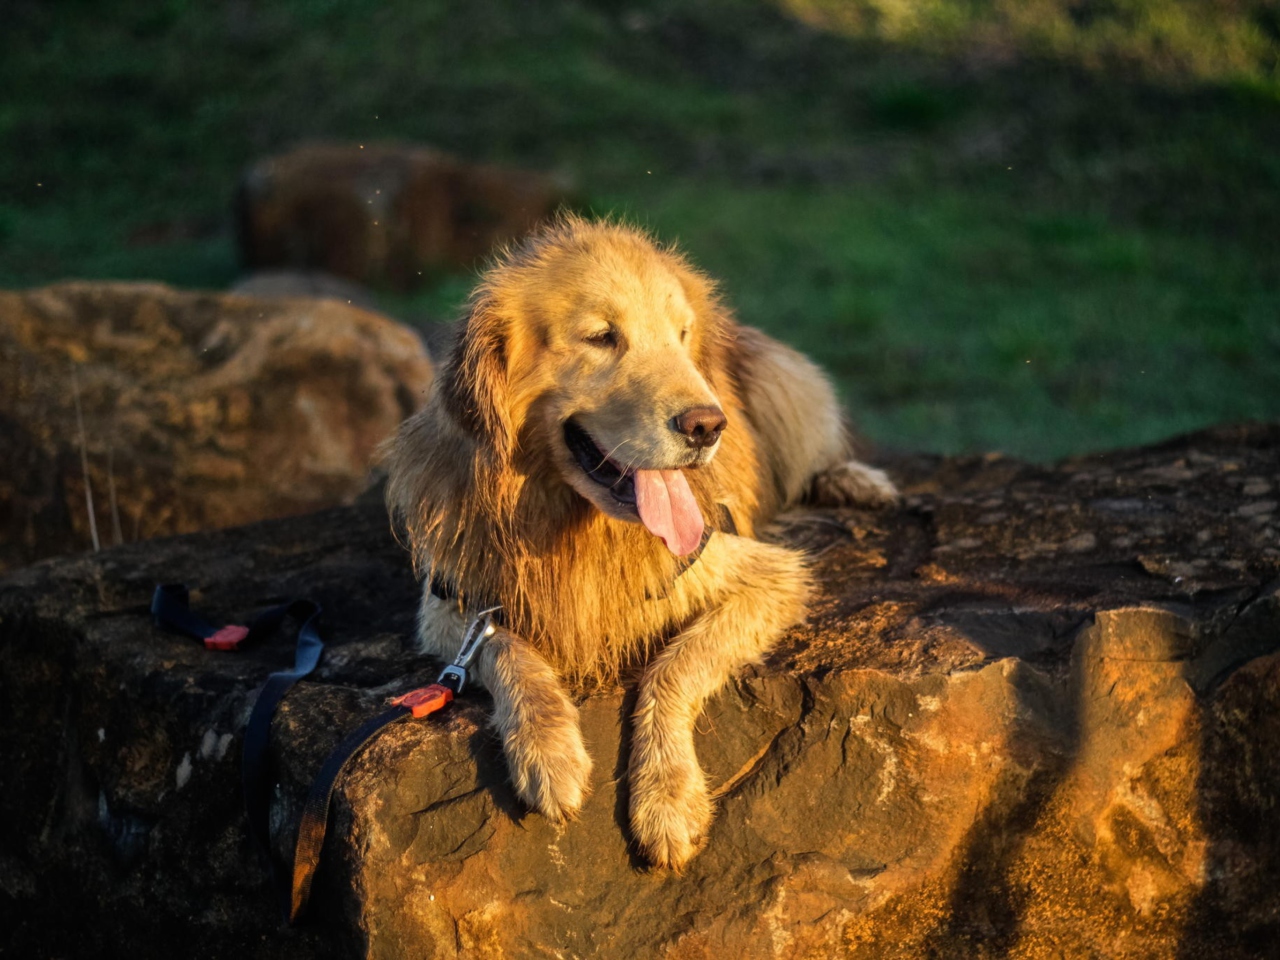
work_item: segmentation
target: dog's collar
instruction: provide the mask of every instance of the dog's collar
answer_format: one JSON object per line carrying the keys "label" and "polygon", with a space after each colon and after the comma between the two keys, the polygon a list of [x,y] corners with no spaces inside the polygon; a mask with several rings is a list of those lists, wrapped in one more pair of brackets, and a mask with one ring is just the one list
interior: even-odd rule
{"label": "dog's collar", "polygon": [[695,550],[685,556],[678,559],[676,570],[677,579],[697,562],[710,539],[711,535],[718,530],[731,535],[738,535],[738,530],[728,506],[718,502],[719,522],[716,526],[706,525],[699,543]]}
{"label": "dog's collar", "polygon": [[[430,583],[430,593],[438,599],[448,602],[455,602],[464,608],[471,606],[495,606],[495,604],[473,604],[469,595],[465,594],[458,590],[455,582],[451,579],[445,577],[438,573],[433,573]],[[501,622],[501,610],[495,617],[496,621]]]}
{"label": "dog's collar", "polygon": [[460,600],[460,595],[453,581],[445,578],[436,572],[431,578],[430,585],[430,593],[439,600],[448,601]]}
{"label": "dog's collar", "polygon": [[[718,502],[719,521],[716,526],[706,525],[698,546],[689,554],[678,559],[675,574],[676,580],[690,569],[700,558],[712,534],[718,531],[734,536],[738,535],[738,529],[728,505]],[[458,590],[455,582],[435,572],[430,580],[430,593],[438,599],[447,602],[457,602],[465,608],[468,604],[468,597]]]}

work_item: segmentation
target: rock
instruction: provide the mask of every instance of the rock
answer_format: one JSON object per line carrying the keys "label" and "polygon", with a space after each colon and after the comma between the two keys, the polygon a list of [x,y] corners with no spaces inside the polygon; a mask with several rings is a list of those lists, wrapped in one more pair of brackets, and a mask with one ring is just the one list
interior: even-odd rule
{"label": "rock", "polygon": [[282,596],[309,595],[324,605],[328,651],[319,672],[287,697],[273,726],[277,846],[287,849],[311,777],[341,734],[380,710],[386,696],[432,680],[439,667],[409,650],[417,587],[375,498],[324,513],[43,564],[0,580],[0,756],[9,789],[0,792],[0,922],[11,931],[14,954],[108,954],[127,941],[130,957],[588,957],[592,958],[1253,957],[1268,955],[1280,935],[1280,553],[1275,514],[1240,515],[1245,478],[1280,476],[1280,425],[1212,429],[1161,445],[1037,467],[1001,458],[903,458],[888,465],[908,495],[900,512],[823,511],[785,517],[770,534],[812,549],[822,589],[808,624],[789,633],[772,656],[713,701],[699,727],[699,752],[720,802],[707,847],[682,876],[644,868],[627,843],[620,721],[630,710],[633,685],[583,692],[581,716],[598,773],[581,819],[560,828],[521,808],[508,785],[483,694],[463,699],[441,718],[387,727],[356,760],[341,784],[309,925],[279,932],[269,888],[245,836],[236,790],[239,732],[263,676],[292,659],[287,636],[240,655],[216,654],[151,627],[144,611],[155,581],[181,579],[203,588],[195,603],[225,623]]}
{"label": "rock", "polygon": [[23,292],[0,292],[0,433],[7,463],[0,479],[0,570],[50,555],[89,549],[92,543],[75,405],[78,384],[97,532],[102,544],[235,525],[349,502],[364,488],[375,447],[425,397],[433,367],[417,335],[387,318],[329,300],[263,299],[224,294],[182,292],[156,284],[67,283]]}
{"label": "rock", "polygon": [[368,284],[384,284],[405,290],[419,285],[435,271],[472,267],[499,245],[522,236],[568,200],[567,193],[549,177],[523,170],[463,162],[445,153],[421,146],[380,143],[354,144],[313,143],[255,163],[243,176],[238,205],[239,234],[243,260],[251,269],[318,269]]}
{"label": "rock", "polygon": [[360,285],[320,271],[294,270],[264,270],[242,277],[231,286],[230,291],[244,296],[265,297],[303,297],[334,300],[368,310],[376,310],[377,305],[371,291]]}

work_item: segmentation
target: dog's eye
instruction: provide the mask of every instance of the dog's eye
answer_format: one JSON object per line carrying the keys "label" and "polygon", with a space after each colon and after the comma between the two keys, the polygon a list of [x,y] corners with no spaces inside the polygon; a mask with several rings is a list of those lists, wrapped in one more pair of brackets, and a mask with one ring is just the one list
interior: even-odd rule
{"label": "dog's eye", "polygon": [[617,346],[618,339],[616,332],[613,328],[609,328],[590,334],[583,338],[585,342],[594,346],[606,348],[613,348]]}
{"label": "dog's eye", "polygon": [[682,330],[680,337],[680,342],[683,343],[687,342],[689,335],[689,328],[687,327]]}

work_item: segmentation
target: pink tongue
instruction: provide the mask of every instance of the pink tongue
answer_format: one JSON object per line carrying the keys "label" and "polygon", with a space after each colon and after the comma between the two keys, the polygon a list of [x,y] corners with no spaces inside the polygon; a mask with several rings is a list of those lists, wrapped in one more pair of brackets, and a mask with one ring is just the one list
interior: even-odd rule
{"label": "pink tongue", "polygon": [[670,551],[678,556],[684,556],[692,552],[701,542],[704,526],[703,519],[683,472],[676,470],[637,470],[633,473],[637,506],[641,521],[650,532],[662,539]]}

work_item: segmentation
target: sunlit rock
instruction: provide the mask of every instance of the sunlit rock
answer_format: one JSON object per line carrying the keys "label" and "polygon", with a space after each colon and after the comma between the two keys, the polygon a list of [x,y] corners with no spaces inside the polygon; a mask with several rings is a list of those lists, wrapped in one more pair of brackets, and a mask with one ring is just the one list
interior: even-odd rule
{"label": "sunlit rock", "polygon": [[421,145],[370,143],[312,143],[256,162],[242,177],[238,208],[239,236],[243,260],[249,269],[317,269],[365,283],[384,284],[403,289],[421,286],[435,271],[472,267],[500,245],[523,236],[568,199],[565,189],[548,176],[518,169],[471,163]]}
{"label": "sunlit rock", "polygon": [[1280,426],[1210,430],[1151,448],[1120,451],[1041,468],[1002,458],[903,458],[887,464],[907,496],[899,512],[827,511],[786,517],[771,534],[811,549],[822,589],[808,621],[708,707],[697,740],[719,807],[706,847],[682,875],[646,868],[627,841],[623,726],[633,686],[582,691],[583,730],[596,761],[594,791],[577,821],[559,827],[521,807],[508,784],[483,693],[462,698],[445,716],[387,727],[354,762],[341,786],[308,924],[283,933],[265,875],[244,833],[237,771],[239,732],[264,675],[292,660],[288,636],[241,655],[217,654],[152,627],[143,611],[155,581],[181,579],[203,588],[195,602],[215,620],[241,619],[269,598],[307,594],[322,603],[329,650],[319,671],[287,697],[274,724],[276,849],[287,853],[310,780],[334,743],[396,693],[434,679],[439,666],[411,653],[416,584],[377,500],[270,524],[119,549],[19,571],[0,583],[0,756],[9,789],[0,792],[0,874],[15,952],[91,955],[128,941],[132,958],[189,955],[257,957],[903,958],[1068,957],[1214,958],[1271,956],[1280,926],[1280,557],[1274,513],[1239,513],[1280,475]]}
{"label": "sunlit rock", "polygon": [[[0,570],[47,556],[91,549],[95,535],[101,545],[239,524],[351,502],[365,486],[376,446],[423,401],[432,377],[432,364],[417,334],[387,318],[334,300],[266,298],[180,291],[159,284],[78,282],[0,295],[0,436],[5,462],[0,475]],[[77,421],[77,394],[84,426]]]}

